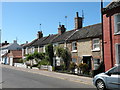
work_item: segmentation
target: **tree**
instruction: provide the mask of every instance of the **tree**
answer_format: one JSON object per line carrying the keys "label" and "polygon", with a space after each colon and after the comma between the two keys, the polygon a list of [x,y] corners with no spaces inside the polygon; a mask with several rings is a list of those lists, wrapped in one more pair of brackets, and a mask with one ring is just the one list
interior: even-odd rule
{"label": "tree", "polygon": [[47,59],[48,59],[52,66],[53,66],[53,55],[54,57],[53,45],[52,44],[48,44],[45,48],[46,54]]}
{"label": "tree", "polygon": [[27,54],[26,56],[26,60],[29,61],[30,59],[30,67],[32,67],[33,63],[34,55],[32,54]]}
{"label": "tree", "polygon": [[56,46],[56,54],[57,56],[62,58],[65,64],[66,69],[70,68],[69,67],[69,66],[71,59],[71,54],[66,47],[65,49],[63,48],[58,46],[57,48]]}
{"label": "tree", "polygon": [[35,51],[33,54],[33,56],[37,63],[42,60],[45,59],[45,53],[39,53]]}

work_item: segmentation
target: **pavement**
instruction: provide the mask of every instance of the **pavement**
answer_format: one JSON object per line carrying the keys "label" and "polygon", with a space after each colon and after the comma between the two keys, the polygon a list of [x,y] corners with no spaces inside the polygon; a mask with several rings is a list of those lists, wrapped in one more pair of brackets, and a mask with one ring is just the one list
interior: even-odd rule
{"label": "pavement", "polygon": [[93,85],[92,82],[92,78],[88,77],[73,75],[64,73],[60,73],[52,71],[53,72],[48,71],[35,69],[23,68],[17,67],[6,65],[2,65],[2,67],[3,67],[16,70],[25,71],[26,72],[38,74],[50,77],[57,78],[61,79],[75,82],[80,83],[86,84],[89,85]]}

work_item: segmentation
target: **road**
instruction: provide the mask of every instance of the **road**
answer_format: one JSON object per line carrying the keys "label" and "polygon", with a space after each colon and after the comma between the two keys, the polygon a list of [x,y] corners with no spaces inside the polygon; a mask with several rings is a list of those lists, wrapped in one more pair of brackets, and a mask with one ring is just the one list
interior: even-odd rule
{"label": "road", "polygon": [[71,81],[65,80],[64,80],[57,78],[46,76],[33,73],[26,72],[18,70],[10,69],[3,67],[2,70],[2,87],[5,88],[95,88],[94,86],[85,84],[83,83],[79,83]]}

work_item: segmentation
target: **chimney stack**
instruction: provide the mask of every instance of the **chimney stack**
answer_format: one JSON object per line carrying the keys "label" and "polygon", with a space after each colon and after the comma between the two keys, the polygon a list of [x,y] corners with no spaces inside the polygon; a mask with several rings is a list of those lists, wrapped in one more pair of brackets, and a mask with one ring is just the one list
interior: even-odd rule
{"label": "chimney stack", "polygon": [[17,43],[17,40],[12,41],[15,43]]}
{"label": "chimney stack", "polygon": [[63,34],[66,30],[65,26],[63,25],[59,25],[58,32],[58,34]]}
{"label": "chimney stack", "polygon": [[38,36],[38,40],[39,39],[44,36],[43,35],[42,31],[38,31],[37,38]]}
{"label": "chimney stack", "polygon": [[79,16],[78,12],[76,12],[75,23],[75,29],[79,29],[82,28],[82,22],[83,24],[82,19],[84,18],[80,17]]}

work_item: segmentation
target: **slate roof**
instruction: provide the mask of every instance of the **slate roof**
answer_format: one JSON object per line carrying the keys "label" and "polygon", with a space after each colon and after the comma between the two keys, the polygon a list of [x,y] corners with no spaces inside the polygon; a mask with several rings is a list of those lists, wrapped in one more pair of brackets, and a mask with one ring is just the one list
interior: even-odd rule
{"label": "slate roof", "polygon": [[59,36],[55,38],[52,42],[53,43],[60,42],[64,42],[68,37],[69,39],[69,36],[73,34],[75,31],[76,30],[69,30],[71,31],[67,31],[60,35],[57,35]]}
{"label": "slate roof", "polygon": [[105,12],[114,8],[120,7],[120,0],[116,1],[112,1],[108,6],[105,6],[107,7],[103,9],[103,12]]}
{"label": "slate roof", "polygon": [[52,35],[54,34],[50,35],[44,40],[43,41],[42,43],[41,41],[41,45],[45,45],[51,43],[52,43],[52,41],[58,37],[58,34],[56,34]]}
{"label": "slate roof", "polygon": [[39,39],[35,39],[31,42],[23,45],[23,48],[28,47],[33,45],[31,44],[33,44]]}
{"label": "slate roof", "polygon": [[43,40],[44,41],[48,36],[45,37],[42,37],[36,41],[36,42],[31,45],[35,46],[40,46]]}
{"label": "slate roof", "polygon": [[91,25],[90,26],[84,27],[78,30],[73,30],[67,31],[62,34],[55,34],[49,35],[45,37],[41,37],[43,38],[33,40],[32,42],[24,45],[23,47],[34,46],[41,46],[51,43],[59,43],[60,42],[61,43],[67,40],[68,41],[81,39],[86,38],[97,37],[101,35],[102,35],[101,28],[101,23],[97,24]]}
{"label": "slate roof", "polygon": [[68,41],[77,40],[86,38],[99,37],[101,34],[102,36],[102,30],[101,23],[97,24],[96,24],[84,27],[78,30],[69,38],[68,37]]}

